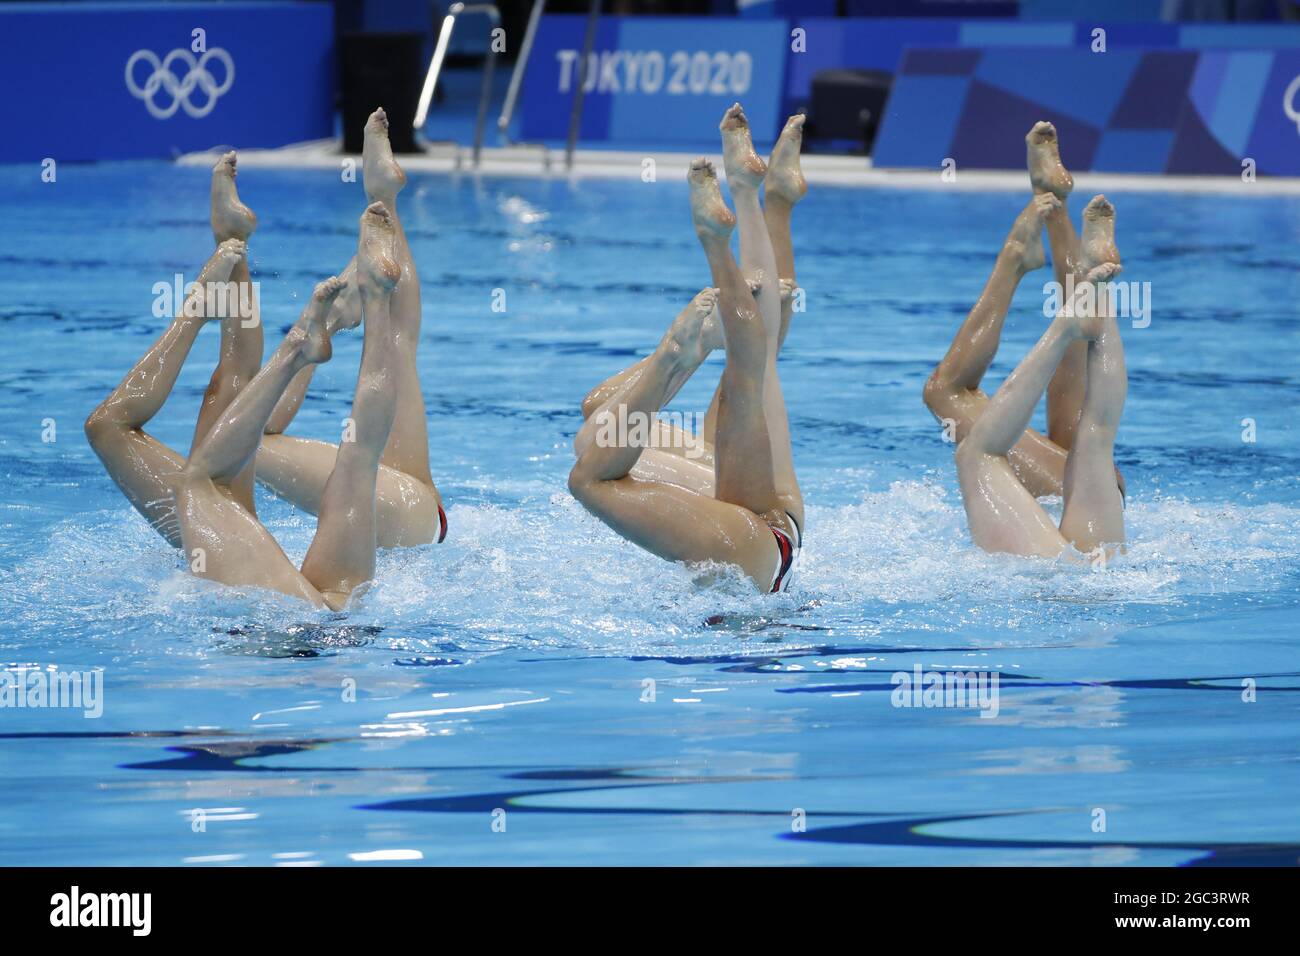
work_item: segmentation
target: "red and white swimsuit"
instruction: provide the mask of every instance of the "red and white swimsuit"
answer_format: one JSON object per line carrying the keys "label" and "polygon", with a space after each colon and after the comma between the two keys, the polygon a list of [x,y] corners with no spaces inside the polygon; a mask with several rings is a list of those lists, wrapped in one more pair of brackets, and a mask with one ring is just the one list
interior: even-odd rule
{"label": "red and white swimsuit", "polygon": [[779,561],[769,593],[776,593],[788,589],[792,575],[791,573],[795,559],[801,547],[801,531],[797,522],[788,511],[786,513],[797,537],[793,542],[786,531],[774,525],[769,525],[777,544]]}

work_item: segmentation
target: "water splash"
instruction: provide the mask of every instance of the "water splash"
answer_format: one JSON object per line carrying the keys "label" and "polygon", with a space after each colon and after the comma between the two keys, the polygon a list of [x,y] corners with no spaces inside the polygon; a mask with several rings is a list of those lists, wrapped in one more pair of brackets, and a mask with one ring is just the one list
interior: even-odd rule
{"label": "water splash", "polygon": [[[449,543],[380,553],[375,584],[346,614],[319,613],[269,591],[223,587],[185,574],[179,559],[135,514],[124,508],[59,523],[43,545],[0,576],[0,602],[11,609],[2,646],[22,648],[26,631],[43,633],[47,648],[84,649],[89,640],[116,654],[264,653],[268,656],[312,656],[374,646],[409,659],[455,651],[481,655],[512,648],[625,654],[716,653],[750,640],[785,646],[876,640],[913,643],[970,633],[970,640],[1008,644],[1079,634],[1098,625],[1137,624],[1179,616],[1206,599],[1293,603],[1300,544],[1300,509],[1280,504],[1247,505],[1168,498],[1132,502],[1126,516],[1131,538],[1128,553],[1099,572],[1086,567],[982,553],[970,545],[957,492],[933,480],[895,482],[882,490],[866,490],[855,505],[808,508],[808,539],[790,593],[761,596],[735,573],[725,572],[707,584],[697,569],[665,563],[615,536],[564,493],[537,482],[519,482],[508,494],[526,499],[524,506],[452,505]],[[292,559],[299,560],[310,542],[315,520],[269,500],[263,516]]]}

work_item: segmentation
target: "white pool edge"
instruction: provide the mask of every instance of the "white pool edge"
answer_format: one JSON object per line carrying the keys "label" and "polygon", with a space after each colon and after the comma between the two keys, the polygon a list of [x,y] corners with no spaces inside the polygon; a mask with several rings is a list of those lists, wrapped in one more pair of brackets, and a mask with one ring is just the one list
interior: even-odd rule
{"label": "white pool edge", "polygon": [[[640,182],[651,159],[656,180],[682,178],[689,163],[699,153],[575,150],[573,170],[564,169],[563,151],[533,146],[483,149],[479,168],[471,166],[469,148],[439,143],[423,155],[403,154],[398,157],[406,171],[493,176],[538,176],[557,179],[582,178],[623,179]],[[957,170],[953,178],[944,181],[939,170],[872,168],[869,158],[808,154],[802,158],[803,173],[810,184],[848,187],[1023,192],[1027,186],[1024,171]],[[1075,174],[1076,191],[1081,193],[1141,191],[1246,196],[1300,195],[1300,178],[1266,177],[1248,183],[1236,176],[1185,176],[1084,172]],[[240,166],[289,169],[341,169],[344,161],[351,159],[359,172],[360,156],[343,154],[339,140],[314,141],[277,148],[239,150]],[[176,160],[181,165],[212,165],[223,150],[184,154]],[[709,155],[720,165],[721,153]]]}

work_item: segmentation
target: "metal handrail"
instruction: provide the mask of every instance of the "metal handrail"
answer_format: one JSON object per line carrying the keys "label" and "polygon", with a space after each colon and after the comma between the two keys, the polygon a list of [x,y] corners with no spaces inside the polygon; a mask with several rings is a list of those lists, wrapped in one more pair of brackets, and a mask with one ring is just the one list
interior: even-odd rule
{"label": "metal handrail", "polygon": [[[458,2],[452,4],[443,20],[433,56],[421,92],[414,123],[415,130],[421,130],[426,123],[429,110],[457,17],[465,14],[484,13],[492,19],[492,30],[500,25],[500,10],[492,3],[467,4]],[[479,163],[488,104],[490,99],[495,62],[495,56],[489,48],[485,59],[473,149],[473,161],[476,167]]]}
{"label": "metal handrail", "polygon": [[535,36],[545,5],[545,0],[535,0],[531,10],[525,33],[510,80],[502,110],[497,122],[499,134],[506,145],[511,145],[509,129],[526,69],[530,58]]}
{"label": "metal handrail", "polygon": [[580,127],[584,104],[588,66],[594,44],[597,24],[600,13],[601,0],[591,0],[587,20],[583,51],[581,56],[578,74],[578,83],[571,112],[565,155],[565,166],[567,170],[572,170],[575,149]]}

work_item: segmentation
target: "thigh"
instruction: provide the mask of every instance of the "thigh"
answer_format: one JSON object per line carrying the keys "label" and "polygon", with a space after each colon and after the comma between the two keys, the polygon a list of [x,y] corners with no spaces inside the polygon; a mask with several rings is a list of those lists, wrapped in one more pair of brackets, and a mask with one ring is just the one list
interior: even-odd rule
{"label": "thigh", "polygon": [[669,484],[627,476],[616,480],[592,482],[573,491],[584,506],[622,536],[666,560],[694,563],[713,562],[738,566],[765,592],[770,586],[782,558],[771,528],[754,513],[742,507]]}
{"label": "thigh", "polygon": [[[318,515],[324,490],[337,458],[338,446],[330,443],[284,435],[265,435],[257,457],[257,478],[273,492],[308,513]],[[440,535],[440,497],[434,486],[381,463],[376,482],[377,539],[380,547],[414,546],[438,540]]]}
{"label": "thigh", "polygon": [[644,480],[663,481],[710,497],[714,496],[715,475],[714,470],[714,451],[712,445],[699,436],[673,423],[658,418],[655,425],[655,433],[651,446],[645,450],[632,471],[633,475]]}
{"label": "thigh", "polygon": [[697,434],[675,423],[662,418],[656,419],[654,437],[651,447],[666,454],[701,463],[711,470],[714,462],[714,449],[712,443],[704,438],[702,434]]}
{"label": "thigh", "polygon": [[[1057,496],[1062,494],[1067,451],[1030,427],[1006,456],[1018,480],[1034,497]],[[928,392],[933,413],[942,421],[952,421],[952,439],[959,444],[990,403],[988,396],[980,390],[959,388],[940,397]]]}
{"label": "thigh", "polygon": [[1066,548],[1066,542],[1049,516],[1020,481],[1006,458],[982,453],[962,444],[956,454],[959,481],[973,544],[987,551],[1011,553],[1028,556],[1056,557]]}
{"label": "thigh", "polygon": [[[380,462],[395,471],[413,476],[428,485],[433,483],[429,462],[428,430],[429,422],[420,383],[414,352],[415,345],[399,338],[395,388],[397,392],[396,413]],[[398,314],[394,304],[393,315]]]}
{"label": "thigh", "polygon": [[174,482],[184,468],[185,459],[174,451],[140,429],[111,422],[92,422],[87,427],[87,435],[91,445],[111,477],[137,511],[175,548],[182,544],[174,493]]}
{"label": "thigh", "polygon": [[678,454],[672,454],[656,448],[651,448],[644,451],[630,473],[638,479],[668,483],[708,497],[714,497],[714,472],[711,457],[707,462],[702,459],[692,460]]}
{"label": "thigh", "polygon": [[183,478],[176,486],[177,511],[187,564],[195,575],[229,585],[267,588],[301,598],[319,607],[326,606],[318,590],[301,574],[260,521],[207,478]]}
{"label": "thigh", "polygon": [[1123,499],[1115,478],[1110,440],[1101,441],[1085,427],[1077,432],[1066,475],[1063,510],[1060,529],[1062,535],[1083,553],[1095,553],[1099,547],[1123,545],[1126,537],[1123,516]]}

